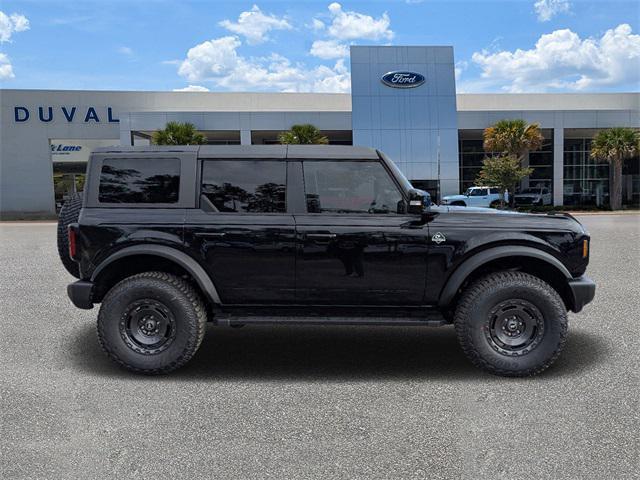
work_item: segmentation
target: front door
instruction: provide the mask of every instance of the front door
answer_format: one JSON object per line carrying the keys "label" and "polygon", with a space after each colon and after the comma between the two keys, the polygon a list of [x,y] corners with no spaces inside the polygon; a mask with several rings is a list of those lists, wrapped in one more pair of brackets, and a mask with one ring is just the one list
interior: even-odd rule
{"label": "front door", "polygon": [[298,248],[296,264],[297,303],[327,305],[417,305],[423,303],[426,275],[427,227],[416,222],[416,216],[403,213],[405,204],[399,189],[382,163],[375,161],[317,160],[302,161],[307,212],[295,215]]}
{"label": "front door", "polygon": [[223,304],[266,304],[289,303],[295,301],[295,229],[293,217],[286,209],[286,162],[282,160],[261,160],[204,160],[202,166],[202,192],[200,200],[201,210],[187,210],[185,241],[206,266]]}

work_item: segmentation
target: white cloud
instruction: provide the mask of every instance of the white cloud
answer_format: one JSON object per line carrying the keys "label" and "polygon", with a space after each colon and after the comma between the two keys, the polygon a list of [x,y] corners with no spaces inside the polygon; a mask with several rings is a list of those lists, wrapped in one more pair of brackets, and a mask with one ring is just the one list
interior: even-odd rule
{"label": "white cloud", "polygon": [[6,54],[0,52],[0,80],[10,79],[15,77],[12,66],[10,60]]}
{"label": "white cloud", "polygon": [[291,30],[293,26],[284,18],[279,18],[275,15],[263,13],[257,5],[253,5],[252,9],[241,13],[236,23],[226,20],[219,22],[219,25],[232,32],[246,37],[247,43],[251,45],[262,43],[268,40],[267,33],[273,30]]}
{"label": "white cloud", "polygon": [[534,4],[534,10],[536,11],[539,21],[545,22],[551,20],[556,14],[569,12],[571,6],[569,0],[537,0]]}
{"label": "white cloud", "polygon": [[315,31],[319,31],[324,29],[325,27],[325,23],[320,20],[315,18],[313,19],[312,20],[311,29]]}
{"label": "white cloud", "polygon": [[187,87],[181,88],[173,89],[174,92],[209,92],[210,90],[206,87],[198,85],[188,85]]}
{"label": "white cloud", "polygon": [[391,40],[395,34],[389,29],[390,23],[390,18],[386,12],[380,17],[376,19],[371,16],[357,12],[351,11],[344,11],[339,3],[335,2],[330,4],[328,8],[332,19],[327,31],[329,36],[341,40],[353,40],[357,39],[378,40]]}
{"label": "white cloud", "polygon": [[464,60],[462,60],[455,63],[454,74],[455,72],[455,77],[456,81],[458,81],[461,75],[468,67],[468,62]]}
{"label": "white cloud", "polygon": [[350,87],[350,76],[342,58],[332,67],[321,65],[310,69],[301,64],[292,64],[289,59],[277,54],[258,58],[241,56],[237,51],[242,42],[236,37],[227,36],[206,41],[190,49],[179,67],[178,74],[193,82],[210,82],[217,87],[234,91],[264,90],[298,92],[306,91],[323,92],[347,92]]}
{"label": "white cloud", "polygon": [[190,81],[197,81],[217,77],[221,77],[230,73],[236,67],[240,60],[236,51],[237,48],[241,45],[241,41],[237,37],[231,36],[227,36],[216,39],[209,40],[195,46],[188,50],[186,59],[182,61],[178,70],[178,74],[186,78]]}
{"label": "white cloud", "polygon": [[124,55],[128,56],[132,56],[134,53],[132,48],[126,46],[122,46],[118,48],[118,52]]}
{"label": "white cloud", "polygon": [[583,91],[596,88],[635,85],[640,84],[640,35],[633,34],[629,24],[620,24],[615,28],[606,31],[601,38],[589,38],[581,39],[579,35],[568,29],[557,30],[549,34],[542,35],[536,43],[534,48],[529,50],[501,51],[494,53],[486,51],[473,53],[472,59],[482,70],[482,84],[486,87],[498,87],[505,91],[516,92],[559,90]]}
{"label": "white cloud", "polygon": [[17,32],[21,32],[30,29],[29,20],[23,15],[15,13],[7,15],[2,11],[0,11],[0,43],[9,42],[13,34]]}
{"label": "white cloud", "polygon": [[311,49],[309,53],[314,56],[324,59],[328,59],[343,58],[349,56],[349,49],[347,45],[340,43],[336,40],[318,40],[313,42]]}

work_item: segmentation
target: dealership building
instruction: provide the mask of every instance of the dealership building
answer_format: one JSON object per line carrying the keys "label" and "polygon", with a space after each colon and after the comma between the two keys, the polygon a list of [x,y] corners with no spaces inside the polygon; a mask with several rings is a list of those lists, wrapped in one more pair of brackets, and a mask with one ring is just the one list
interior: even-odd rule
{"label": "dealership building", "polygon": [[[0,212],[4,218],[32,214],[53,214],[68,193],[82,189],[87,159],[92,149],[102,146],[127,145],[148,145],[154,131],[162,129],[168,121],[190,122],[206,136],[208,144],[275,144],[279,133],[295,124],[310,123],[322,130],[332,144],[372,146],[385,152],[417,187],[430,191],[434,197],[461,192],[473,184],[485,155],[482,148],[482,130],[499,120],[519,118],[539,124],[545,140],[539,151],[530,152],[525,162],[535,170],[522,186],[545,187],[552,192],[554,205],[603,205],[609,202],[609,165],[589,159],[590,141],[599,130],[619,126],[640,128],[640,93],[575,94],[456,94],[453,47],[351,46],[351,94],[304,93],[133,92],[111,91],[0,90]],[[640,195],[639,159],[627,162],[623,172],[623,204],[638,206]]]}

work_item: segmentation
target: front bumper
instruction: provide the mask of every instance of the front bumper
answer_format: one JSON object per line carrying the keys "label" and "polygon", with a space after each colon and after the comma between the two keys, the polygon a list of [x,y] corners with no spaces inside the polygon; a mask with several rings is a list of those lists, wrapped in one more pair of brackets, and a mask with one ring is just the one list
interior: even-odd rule
{"label": "front bumper", "polygon": [[583,276],[569,280],[568,284],[572,297],[572,301],[571,310],[576,313],[581,311],[584,306],[592,301],[595,295],[596,285],[591,279],[585,276]]}
{"label": "front bumper", "polygon": [[68,285],[67,290],[68,295],[72,302],[77,308],[84,309],[93,309],[92,294],[94,284],[92,282],[84,280],[80,280]]}

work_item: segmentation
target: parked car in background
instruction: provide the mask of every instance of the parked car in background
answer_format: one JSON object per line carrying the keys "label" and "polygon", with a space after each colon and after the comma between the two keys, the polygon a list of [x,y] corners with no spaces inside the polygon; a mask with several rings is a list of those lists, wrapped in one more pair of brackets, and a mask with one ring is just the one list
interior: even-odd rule
{"label": "parked car in background", "polygon": [[[467,189],[464,194],[458,195],[450,195],[442,198],[442,204],[454,206],[483,207],[497,208],[499,206],[501,198],[500,190],[496,187],[481,187],[475,186]],[[508,203],[508,191],[505,195],[505,203]]]}
{"label": "parked car in background", "polygon": [[527,188],[514,195],[514,200],[516,205],[533,205],[540,206],[552,204],[552,196],[550,190],[544,187],[535,187],[533,188]]}

